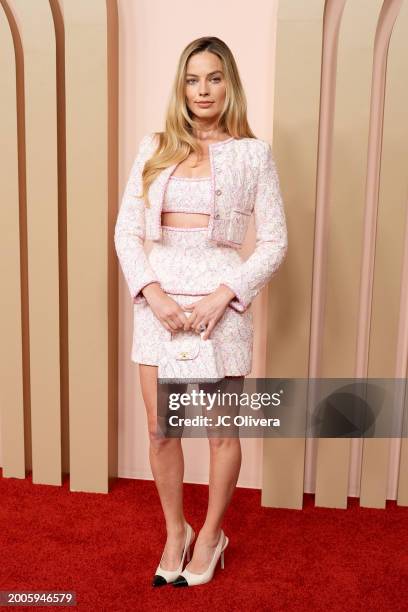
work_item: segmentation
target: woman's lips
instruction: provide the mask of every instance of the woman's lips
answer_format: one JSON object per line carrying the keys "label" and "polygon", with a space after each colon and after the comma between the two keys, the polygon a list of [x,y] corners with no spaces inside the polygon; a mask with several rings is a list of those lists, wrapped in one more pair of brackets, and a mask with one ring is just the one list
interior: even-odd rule
{"label": "woman's lips", "polygon": [[197,105],[201,107],[206,107],[210,106],[213,102],[198,102]]}

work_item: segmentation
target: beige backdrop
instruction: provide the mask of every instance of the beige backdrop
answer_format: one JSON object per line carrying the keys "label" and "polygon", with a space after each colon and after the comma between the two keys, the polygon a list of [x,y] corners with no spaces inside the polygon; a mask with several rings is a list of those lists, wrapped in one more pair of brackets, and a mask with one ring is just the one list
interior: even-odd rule
{"label": "beige backdrop", "polygon": [[[406,159],[408,145],[406,64],[408,35],[408,5],[400,0],[281,0],[278,4],[264,0],[208,1],[203,5],[180,0],[170,3],[160,0],[36,0],[0,0],[1,177],[0,198],[2,299],[0,317],[0,462],[5,477],[25,478],[25,470],[33,468],[33,482],[61,485],[63,472],[70,474],[70,490],[108,492],[109,476],[151,478],[146,420],[136,365],[130,361],[134,308],[114,251],[113,232],[118,206],[138,144],[145,133],[163,128],[165,111],[179,53],[190,40],[206,34],[224,38],[236,57],[248,99],[250,125],[257,135],[273,143],[288,223],[289,251],[281,270],[253,304],[256,330],[252,376],[315,377],[406,377],[408,352],[408,247]],[[315,505],[346,508],[348,495],[360,497],[360,505],[384,508],[386,498],[408,504],[408,440],[243,440],[243,466],[238,485],[262,488],[262,504],[301,509],[303,492],[316,492]],[[187,482],[208,482],[208,452],[206,440],[184,440]],[[243,251],[248,255],[255,244],[252,224]]]}

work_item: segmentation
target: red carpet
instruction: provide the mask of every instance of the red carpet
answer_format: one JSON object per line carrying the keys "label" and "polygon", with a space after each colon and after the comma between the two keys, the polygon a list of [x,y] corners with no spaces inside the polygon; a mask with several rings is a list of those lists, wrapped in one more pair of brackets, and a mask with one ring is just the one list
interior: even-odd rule
{"label": "red carpet", "polygon": [[[164,546],[165,534],[158,497],[153,482],[121,479],[115,483],[110,494],[73,493],[69,491],[67,478],[62,488],[45,485],[32,485],[31,476],[24,481],[17,479],[3,479],[0,471],[0,543],[1,549],[0,590],[71,590],[77,593],[77,609],[89,611],[200,611],[213,607],[216,611],[254,610],[395,611],[408,609],[408,510],[388,501],[386,510],[359,508],[358,500],[350,498],[348,510],[314,508],[312,495],[305,495],[305,508],[301,510],[261,508],[259,490],[237,489],[223,526],[231,542],[225,553],[225,569],[217,568],[214,580],[205,585],[179,589],[169,586],[154,589],[149,585]],[[206,486],[185,484],[186,517],[198,531],[204,514],[207,497]],[[24,607],[33,610],[61,610],[61,607]]]}

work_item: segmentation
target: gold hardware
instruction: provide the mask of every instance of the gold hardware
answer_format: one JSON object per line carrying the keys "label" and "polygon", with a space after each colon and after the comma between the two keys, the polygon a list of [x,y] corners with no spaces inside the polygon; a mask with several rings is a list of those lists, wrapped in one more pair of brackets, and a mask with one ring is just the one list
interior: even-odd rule
{"label": "gold hardware", "polygon": [[180,353],[179,357],[182,359],[187,359],[189,355],[188,352],[184,351]]}

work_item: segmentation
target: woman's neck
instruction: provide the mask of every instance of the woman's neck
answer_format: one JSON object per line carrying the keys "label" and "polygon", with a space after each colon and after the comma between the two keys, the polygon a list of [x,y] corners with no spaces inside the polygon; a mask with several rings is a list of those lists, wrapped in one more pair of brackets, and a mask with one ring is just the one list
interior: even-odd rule
{"label": "woman's neck", "polygon": [[217,141],[218,140],[222,140],[226,134],[225,130],[221,130],[215,126],[213,127],[201,127],[195,130],[193,134],[196,139],[200,141],[213,140]]}

